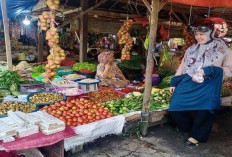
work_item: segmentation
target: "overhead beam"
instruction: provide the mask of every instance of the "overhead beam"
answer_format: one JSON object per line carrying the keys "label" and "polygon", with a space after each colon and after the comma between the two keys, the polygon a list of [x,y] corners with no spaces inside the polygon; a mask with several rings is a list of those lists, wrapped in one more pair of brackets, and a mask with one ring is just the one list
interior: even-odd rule
{"label": "overhead beam", "polygon": [[93,6],[89,8],[77,15],[73,17],[66,22],[64,22],[60,27],[59,25],[58,29],[63,27],[70,23],[71,22],[75,19],[80,18],[78,17],[82,16],[87,13],[95,9],[96,8],[97,8],[101,5],[105,3],[107,0],[103,0],[99,2]]}
{"label": "overhead beam", "polygon": [[181,13],[181,14],[185,20],[186,22],[186,24],[188,24],[188,20],[189,21],[187,17],[184,13]]}
{"label": "overhead beam", "polygon": [[178,21],[184,25],[186,24],[179,18],[179,16],[174,12],[172,12],[172,13]]}
{"label": "overhead beam", "polygon": [[152,9],[150,3],[146,0],[142,0],[145,5],[149,11],[150,12],[152,12]]}
{"label": "overhead beam", "polygon": [[161,0],[159,7],[159,11],[163,9],[163,8],[168,2],[168,0],[163,0],[162,2]]}

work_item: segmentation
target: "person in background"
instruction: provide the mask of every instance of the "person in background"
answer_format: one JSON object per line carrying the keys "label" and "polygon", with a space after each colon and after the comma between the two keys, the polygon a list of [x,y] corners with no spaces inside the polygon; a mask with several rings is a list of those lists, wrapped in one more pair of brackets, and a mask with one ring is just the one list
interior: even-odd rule
{"label": "person in background", "polygon": [[214,118],[214,112],[220,105],[220,94],[223,78],[232,77],[232,52],[221,38],[226,34],[228,27],[225,21],[220,18],[207,18],[205,19],[201,19],[192,25],[190,27],[194,33],[197,43],[187,49],[181,64],[178,69],[175,76],[171,81],[170,88],[170,92],[174,94],[171,99],[169,111],[174,122],[176,123],[178,130],[183,132],[190,131],[190,136],[184,143],[190,146],[197,146],[199,142],[203,143],[206,142],[210,134]]}
{"label": "person in background", "polygon": [[122,88],[128,85],[129,83],[128,79],[127,81],[126,79],[122,73],[122,72],[114,62],[114,56],[113,52],[107,51],[103,51],[102,53],[98,55],[99,66],[98,64],[97,69],[96,75],[95,77],[101,80],[101,85],[103,86],[107,86],[117,88]]}

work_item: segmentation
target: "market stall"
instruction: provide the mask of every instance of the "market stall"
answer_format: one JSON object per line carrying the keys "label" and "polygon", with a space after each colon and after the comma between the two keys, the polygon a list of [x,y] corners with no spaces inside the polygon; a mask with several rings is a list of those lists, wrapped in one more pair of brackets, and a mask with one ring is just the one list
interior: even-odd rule
{"label": "market stall", "polygon": [[[144,57],[131,52],[135,41],[130,29],[136,23],[134,19],[128,18],[124,21],[118,29],[117,37],[106,39],[104,37],[103,45],[108,47],[113,44],[108,42],[117,42],[120,46],[121,60],[113,61],[110,65],[113,70],[107,73],[107,77],[103,76],[106,71],[101,69],[101,62],[105,66],[108,59],[103,56],[98,66],[94,63],[84,62],[80,63],[75,60],[68,57],[63,47],[67,45],[61,43],[60,40],[61,35],[57,26],[55,9],[57,11],[60,1],[47,0],[47,4],[50,11],[43,11],[39,16],[39,28],[46,33],[46,40],[51,53],[47,56],[47,61],[36,64],[30,64],[24,61],[13,67],[13,71],[8,71],[6,67],[7,63],[1,63],[0,80],[0,97],[2,101],[0,104],[0,139],[1,141],[0,146],[2,150],[19,150],[29,148],[42,147],[55,144],[61,141],[60,149],[65,149],[66,151],[110,134],[121,134],[123,129],[131,121],[142,121],[141,125],[145,126],[142,133],[146,135],[146,128],[154,123],[161,122],[167,114],[171,95],[168,88],[178,66],[183,53],[175,51],[171,52],[165,46],[160,62],[164,65],[154,72],[153,50],[148,48],[146,74],[144,74]],[[167,3],[163,0],[161,4],[157,0],[152,1],[152,6],[152,8],[146,0],[143,1],[151,12],[150,31],[150,35],[146,38],[151,40],[144,42],[153,48],[155,43],[157,25],[158,23],[158,11]],[[229,81],[223,84],[222,95],[222,105],[231,105],[232,86]],[[186,48],[191,45],[192,39],[189,35],[185,35],[186,44],[182,48]],[[112,56],[114,52],[108,50],[105,57]],[[98,3],[91,7],[95,8],[100,5]],[[12,45],[19,45],[15,40]],[[112,84],[111,80],[117,82]],[[105,2],[98,2],[102,4]]]}

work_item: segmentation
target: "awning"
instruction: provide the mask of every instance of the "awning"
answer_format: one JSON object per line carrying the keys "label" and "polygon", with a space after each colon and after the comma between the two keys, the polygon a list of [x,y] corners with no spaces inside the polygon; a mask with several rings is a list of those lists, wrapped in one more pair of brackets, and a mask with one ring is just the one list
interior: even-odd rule
{"label": "awning", "polygon": [[[37,4],[38,0],[6,0],[7,10],[8,18],[13,18],[19,15],[20,14],[26,14],[30,12],[33,6]],[[0,7],[1,12],[0,10],[0,21],[2,18],[2,11]],[[0,2],[1,4],[1,0]]]}
{"label": "awning", "polygon": [[178,3],[188,5],[198,6],[207,7],[232,7],[232,0],[169,0],[169,2]]}

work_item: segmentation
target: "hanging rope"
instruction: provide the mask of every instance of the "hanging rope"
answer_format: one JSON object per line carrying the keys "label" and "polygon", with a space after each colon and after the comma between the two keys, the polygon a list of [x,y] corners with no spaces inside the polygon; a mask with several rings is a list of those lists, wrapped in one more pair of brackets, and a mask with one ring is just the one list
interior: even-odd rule
{"label": "hanging rope", "polygon": [[209,6],[208,13],[208,17],[210,17],[210,12],[211,8]]}
{"label": "hanging rope", "polygon": [[188,25],[190,25],[191,20],[192,16],[192,6],[191,4],[190,10],[189,21]]}
{"label": "hanging rope", "polygon": [[169,14],[169,20],[168,33],[168,39],[170,36],[170,29],[172,20],[173,20],[172,16],[173,12],[172,3],[171,1],[171,6]]}

